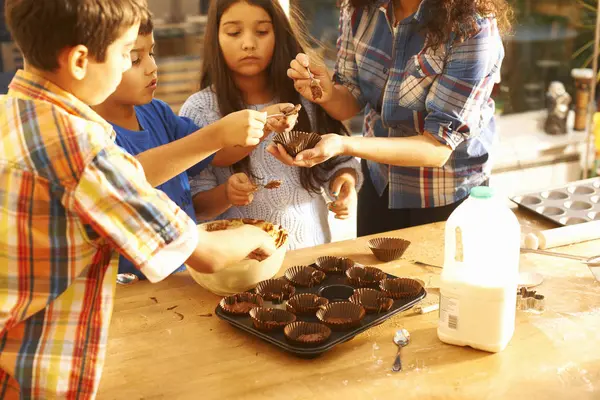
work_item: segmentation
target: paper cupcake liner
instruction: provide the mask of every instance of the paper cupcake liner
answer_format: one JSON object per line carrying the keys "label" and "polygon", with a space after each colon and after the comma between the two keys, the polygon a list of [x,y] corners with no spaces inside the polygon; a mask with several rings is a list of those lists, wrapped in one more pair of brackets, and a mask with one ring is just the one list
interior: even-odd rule
{"label": "paper cupcake liner", "polygon": [[314,323],[297,321],[285,326],[284,333],[285,338],[291,343],[299,346],[308,347],[316,346],[327,341],[331,335],[332,332],[330,328],[320,323]]}
{"label": "paper cupcake liner", "polygon": [[219,305],[221,309],[225,312],[229,314],[238,315],[244,315],[249,313],[252,308],[258,307],[262,307],[263,303],[263,299],[260,295],[245,292],[225,297],[220,301]]}
{"label": "paper cupcake liner", "polygon": [[264,300],[272,302],[277,304],[289,299],[295,292],[295,288],[284,279],[271,279],[259,282],[256,287],[256,293],[261,296]]}
{"label": "paper cupcake liner", "polygon": [[282,329],[286,325],[296,321],[296,317],[293,313],[279,309],[258,307],[252,309],[249,313],[255,328],[261,331],[265,332]]}
{"label": "paper cupcake liner", "polygon": [[311,293],[305,293],[301,294],[297,294],[289,299],[286,305],[287,310],[297,315],[315,315],[318,310],[322,307],[327,305],[329,302],[327,299]]}
{"label": "paper cupcake liner", "polygon": [[286,270],[284,277],[295,286],[308,287],[312,287],[321,283],[326,277],[325,273],[312,267],[308,266],[295,266]]}
{"label": "paper cupcake liner", "polygon": [[350,284],[355,287],[377,287],[380,281],[386,278],[386,274],[381,270],[377,268],[373,267],[355,265],[351,268],[347,269],[345,273],[347,277]]}
{"label": "paper cupcake liner", "polygon": [[331,303],[319,310],[316,315],[319,320],[334,330],[345,330],[359,326],[366,313],[364,308],[362,306],[349,302],[334,302],[336,303]]}
{"label": "paper cupcake liner", "polygon": [[384,237],[376,238],[369,240],[368,245],[375,257],[381,261],[387,262],[395,260],[400,258],[406,250],[410,244],[410,241],[398,238]]}
{"label": "paper cupcake liner", "polygon": [[385,279],[381,281],[379,286],[382,292],[383,292],[389,297],[396,299],[400,299],[412,297],[416,296],[423,288],[422,284],[418,281],[413,279],[407,278],[396,278],[392,279]]}
{"label": "paper cupcake liner", "polygon": [[321,136],[315,133],[310,133],[298,131],[291,131],[279,133],[273,138],[273,142],[281,144],[283,146],[290,156],[295,157],[299,153],[305,150],[315,147],[317,143],[321,140]]}
{"label": "paper cupcake liner", "polygon": [[376,313],[387,312],[393,305],[393,298],[386,297],[385,293],[372,289],[366,288],[355,289],[354,294],[350,298],[350,302],[360,305],[365,309],[367,313]]}
{"label": "paper cupcake liner", "polygon": [[347,270],[352,267],[356,264],[353,260],[343,257],[328,256],[318,257],[315,264],[318,269],[326,273],[343,273]]}

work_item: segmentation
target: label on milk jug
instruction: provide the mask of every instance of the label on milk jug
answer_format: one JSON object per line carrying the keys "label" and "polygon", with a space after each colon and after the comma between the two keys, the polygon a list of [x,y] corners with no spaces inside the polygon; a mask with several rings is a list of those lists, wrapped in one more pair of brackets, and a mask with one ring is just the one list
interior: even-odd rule
{"label": "label on milk jug", "polygon": [[450,329],[458,330],[459,312],[459,300],[457,299],[441,295],[440,296],[440,323],[442,326],[446,326]]}

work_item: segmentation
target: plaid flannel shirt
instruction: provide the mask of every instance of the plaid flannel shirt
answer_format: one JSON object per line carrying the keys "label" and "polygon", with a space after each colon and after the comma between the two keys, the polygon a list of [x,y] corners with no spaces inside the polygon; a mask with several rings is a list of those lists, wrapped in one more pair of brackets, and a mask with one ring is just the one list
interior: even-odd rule
{"label": "plaid flannel shirt", "polygon": [[196,246],[197,234],[194,223],[165,195],[149,186],[138,162],[114,144],[114,132],[111,126],[75,97],[40,77],[19,70],[11,85],[8,95],[0,98],[0,398],[43,398],[86,399],[95,397],[102,369],[115,286],[117,268],[115,248],[133,261],[153,281],[163,278],[183,263]]}
{"label": "plaid flannel shirt", "polygon": [[496,139],[494,119],[494,102],[490,97],[494,83],[499,82],[500,68],[504,53],[495,18],[477,18],[478,32],[461,43],[447,45],[435,50],[424,49],[425,41],[421,28],[428,1],[424,0],[415,14],[393,26],[392,6],[390,0],[382,0],[375,6],[357,9],[343,3],[341,10],[337,60],[334,81],[347,87],[362,107],[366,107],[363,135],[367,137],[407,137],[429,132],[442,143],[450,146],[454,150],[447,163],[441,168],[411,168],[391,166],[368,161],[371,178],[380,196],[389,184],[389,208],[424,208],[448,205],[466,197],[472,187],[480,185],[488,178],[490,169],[490,152]]}

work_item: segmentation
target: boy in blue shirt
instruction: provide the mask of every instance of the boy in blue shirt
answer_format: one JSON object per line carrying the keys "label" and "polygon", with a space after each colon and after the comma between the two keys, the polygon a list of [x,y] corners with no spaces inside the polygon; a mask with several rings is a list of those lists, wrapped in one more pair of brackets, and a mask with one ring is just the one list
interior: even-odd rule
{"label": "boy in blue shirt", "polygon": [[[245,110],[230,114],[217,122],[201,129],[188,118],[176,116],[166,103],[153,98],[157,85],[157,68],[154,57],[153,23],[149,20],[140,26],[138,37],[131,53],[132,68],[125,72],[118,88],[105,102],[92,108],[101,116],[113,125],[116,133],[116,143],[135,157],[142,164],[148,182],[166,194],[196,222],[188,176],[194,176],[211,163],[218,166],[230,166],[239,160],[253,146],[257,145],[263,135],[263,129],[278,130],[291,128],[286,120],[271,121],[265,125],[268,110],[270,114],[277,113],[289,104],[276,105],[262,112]],[[144,275],[126,258],[121,256],[119,263],[119,273],[132,273],[145,280]],[[240,182],[240,185],[252,185],[252,182]],[[186,269],[182,266],[174,272]]]}

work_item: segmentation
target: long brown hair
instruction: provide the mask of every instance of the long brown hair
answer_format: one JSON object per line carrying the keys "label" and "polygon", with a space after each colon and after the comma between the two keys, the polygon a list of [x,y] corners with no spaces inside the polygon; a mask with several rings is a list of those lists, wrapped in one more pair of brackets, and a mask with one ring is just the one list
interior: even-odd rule
{"label": "long brown hair", "polygon": [[[226,115],[246,108],[242,94],[235,83],[221,51],[218,39],[220,20],[228,8],[238,2],[243,1],[262,8],[269,14],[274,28],[275,46],[273,55],[267,71],[272,91],[279,102],[300,104],[301,97],[295,89],[293,81],[287,77],[287,70],[291,61],[301,52],[308,50],[308,36],[304,27],[300,13],[292,7],[289,14],[294,16],[288,19],[277,0],[213,0],[210,5],[205,33],[202,73],[200,85],[201,89],[212,88],[216,95],[221,115]],[[332,118],[319,106],[314,103],[316,126],[312,127],[305,108],[301,109],[295,129],[308,132],[325,133],[349,134],[343,123]],[[301,185],[308,191],[320,193],[320,188],[326,181],[326,174],[338,165],[348,159],[348,157],[337,157],[310,169],[301,168]],[[249,156],[232,166],[233,172],[243,172],[257,179],[262,179],[252,173]]]}
{"label": "long brown hair", "polygon": [[[423,0],[426,4],[422,5],[427,8],[424,17],[424,25],[423,29],[427,37],[426,46],[435,49],[449,42],[452,37],[454,42],[461,42],[477,32],[477,16],[493,16],[497,21],[499,31],[504,32],[510,30],[512,17],[512,9],[506,0]],[[380,3],[382,0],[348,0],[349,4],[356,8],[368,7]],[[342,4],[347,3],[345,0]]]}

